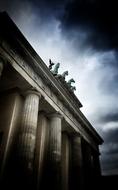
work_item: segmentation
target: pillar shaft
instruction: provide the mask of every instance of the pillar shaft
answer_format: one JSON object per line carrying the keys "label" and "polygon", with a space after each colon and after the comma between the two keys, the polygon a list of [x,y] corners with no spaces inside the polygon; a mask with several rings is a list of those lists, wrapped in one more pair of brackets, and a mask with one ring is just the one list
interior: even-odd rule
{"label": "pillar shaft", "polygon": [[[99,156],[99,152],[97,152],[93,150],[93,152],[92,159],[93,157],[92,162],[92,170],[93,168],[92,173],[92,177],[91,182],[92,186],[91,184],[92,189],[95,189],[95,185],[96,187],[95,183],[96,184],[99,184],[97,185],[99,190],[101,187],[101,172],[100,163]],[[94,179],[94,183],[93,182]]]}
{"label": "pillar shaft", "polygon": [[48,169],[49,173],[48,177],[49,177],[48,181],[49,179],[50,188],[54,190],[57,189],[55,190],[61,189],[61,121],[62,117],[58,114],[54,114],[50,116],[50,125],[49,142],[49,149],[48,160],[49,160],[48,164],[49,168]]}
{"label": "pillar shaft", "polygon": [[62,135],[62,190],[68,190],[69,186],[69,169],[70,155],[70,144],[68,135],[64,132]]}
{"label": "pillar shaft", "polygon": [[22,165],[26,171],[28,170],[32,170],[33,168],[34,152],[35,148],[36,132],[37,128],[38,110],[40,94],[36,93],[37,92],[30,91],[29,93],[28,91],[24,104],[24,108],[22,114],[21,125],[19,134],[18,145],[18,155],[22,164]]}
{"label": "pillar shaft", "polygon": [[92,174],[93,176],[92,172],[93,174],[92,158],[91,146],[86,142],[83,140],[83,158],[84,172],[84,178],[85,184],[84,182],[85,189],[88,188],[92,188],[92,181],[93,179]]}
{"label": "pillar shaft", "polygon": [[73,135],[72,144],[72,162],[71,164],[72,168],[71,172],[72,180],[71,188],[76,190],[77,189],[82,189],[83,187],[83,163],[82,148],[81,137],[76,135],[74,137]]}
{"label": "pillar shaft", "polygon": [[93,167],[94,171],[93,171],[95,176],[98,177],[102,176],[101,175],[100,161],[99,158],[99,153],[94,151],[93,156]]}
{"label": "pillar shaft", "polygon": [[5,182],[3,183],[6,183],[12,179],[14,178],[12,177],[13,173],[14,162],[12,162],[12,157],[14,157],[14,151],[13,151],[16,138],[16,135],[18,130],[19,120],[20,122],[19,115],[21,114],[22,100],[19,94],[18,93],[13,91],[12,93],[7,95],[3,97],[1,97],[1,101],[0,103],[1,107],[0,114],[0,128],[4,135],[3,136],[2,142],[1,145],[1,154],[0,165],[1,163],[0,176],[1,180]]}
{"label": "pillar shaft", "polygon": [[3,62],[0,58],[0,78],[3,70]]}
{"label": "pillar shaft", "polygon": [[47,154],[48,137],[48,130],[49,128],[47,119],[44,113],[39,113],[37,129],[36,143],[35,160],[35,167],[36,179],[36,183],[37,189],[38,189],[42,188],[43,190],[43,183],[45,183],[44,175],[46,162],[45,163]]}

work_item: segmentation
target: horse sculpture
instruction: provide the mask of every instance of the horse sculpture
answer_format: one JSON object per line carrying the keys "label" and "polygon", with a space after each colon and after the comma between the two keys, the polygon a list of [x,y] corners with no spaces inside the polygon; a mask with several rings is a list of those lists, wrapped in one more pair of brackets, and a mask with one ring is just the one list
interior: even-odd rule
{"label": "horse sculpture", "polygon": [[[57,63],[52,71],[52,67],[54,64],[51,60],[50,58],[49,61],[49,70],[51,70],[51,71],[55,77],[59,79],[61,83],[62,81],[62,83],[65,82],[64,85],[66,83],[65,78],[67,75],[68,77],[68,71],[63,72],[62,75],[58,74],[58,70],[60,66],[60,63]],[[71,86],[71,83],[75,83],[75,81],[72,77],[67,83],[67,84],[71,91],[72,89],[73,93],[75,89],[76,91],[76,87],[75,86]]]}
{"label": "horse sculpture", "polygon": [[71,83],[75,83],[75,81],[72,77],[67,83],[69,87],[71,87]]}
{"label": "horse sculpture", "polygon": [[58,70],[60,66],[60,63],[57,63],[55,66],[53,71],[51,72],[55,75],[59,74],[58,73]]}
{"label": "horse sculpture", "polygon": [[75,86],[71,86],[71,90],[74,91],[76,90],[76,87]]}
{"label": "horse sculpture", "polygon": [[64,80],[65,80],[65,77],[68,76],[68,71],[66,71],[61,74],[63,75],[61,75]]}

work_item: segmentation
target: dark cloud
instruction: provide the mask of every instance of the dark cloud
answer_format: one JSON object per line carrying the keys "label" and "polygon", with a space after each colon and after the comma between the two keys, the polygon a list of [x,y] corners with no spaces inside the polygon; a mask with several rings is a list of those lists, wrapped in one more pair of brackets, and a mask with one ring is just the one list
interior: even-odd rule
{"label": "dark cloud", "polygon": [[64,9],[65,3],[66,0],[49,0],[51,1],[45,0],[40,1],[38,0],[28,0],[26,1],[34,5],[32,6],[35,6],[35,11],[37,11],[37,15],[41,15],[42,19],[44,19],[44,21],[52,21],[49,19],[53,18],[57,19],[64,13]]}
{"label": "dark cloud", "polygon": [[[103,50],[114,49],[118,48],[118,24],[117,20],[118,16],[117,5],[117,0],[72,0],[67,4],[65,9],[65,13],[62,19],[62,25],[63,31],[69,31],[71,36],[73,30],[77,30],[76,31],[80,29],[87,33],[86,41],[86,45],[92,46],[94,48],[98,50]],[[79,38],[78,41],[79,43]]]}
{"label": "dark cloud", "polygon": [[[118,111],[117,111],[114,113],[111,112],[105,115],[102,115],[100,119],[103,123],[110,122],[114,122],[118,121]],[[116,125],[117,127],[117,124]]]}
{"label": "dark cloud", "polygon": [[118,154],[113,154],[111,158],[111,155],[105,154],[104,153],[104,158],[101,158],[102,165],[104,166],[104,173],[102,174],[106,175],[104,174],[108,175],[117,174],[118,172],[118,168],[117,170],[118,166]]}
{"label": "dark cloud", "polygon": [[[111,76],[112,74],[112,68],[110,73],[109,71],[107,78],[106,76],[105,76],[99,85],[100,89],[103,93],[106,92],[104,93],[109,93],[113,95],[114,96],[118,94],[118,73],[116,74],[113,75],[115,76]],[[113,66],[115,65],[111,65],[111,68],[115,67]],[[117,67],[116,69],[118,69],[118,64]]]}
{"label": "dark cloud", "polygon": [[57,1],[52,0],[48,1],[49,0],[19,0],[21,1],[17,0],[13,0],[11,1],[5,0],[1,0],[0,3],[0,7],[1,5],[0,9],[4,10],[5,9],[12,13],[13,12],[15,12],[15,9],[19,11],[19,10],[21,7],[21,5],[24,5],[26,9],[26,11],[29,5],[32,6],[32,12],[36,14],[37,14],[37,18],[39,16],[40,17],[41,15],[41,19],[44,21],[52,21],[49,19],[53,18],[58,19],[63,13],[64,8],[65,4],[65,1],[67,0],[55,0]]}
{"label": "dark cloud", "polygon": [[[111,174],[109,175],[114,174],[118,174],[118,137],[117,139],[118,135],[118,128],[115,128],[116,129],[111,129],[106,132],[103,133],[104,142],[104,146],[102,146],[101,151],[102,156],[101,159],[101,165],[103,170],[103,174],[108,174],[106,175]],[[116,127],[117,127],[117,123],[118,124],[117,122]]]}
{"label": "dark cloud", "polygon": [[4,0],[5,1],[1,0],[0,4],[2,8],[7,7],[8,10],[15,11],[12,9],[18,9],[20,3],[24,3],[25,6],[27,2],[28,3],[30,4],[35,8],[35,12],[37,15],[41,15],[43,21],[52,21],[49,19],[54,18],[61,22],[60,23],[60,27],[62,31],[62,33],[66,35],[68,38],[73,39],[75,44],[80,43],[82,37],[83,42],[82,47],[92,47],[94,51],[95,50],[99,50],[117,49],[118,47],[118,25],[117,20],[118,16],[117,5],[117,0],[55,0],[49,0],[51,1],[45,0],[40,0],[42,1],[34,0],[21,0],[20,2],[17,0],[10,1]]}
{"label": "dark cloud", "polygon": [[[118,128],[114,129],[107,130],[109,131],[106,133],[104,133],[104,139],[105,143],[118,143]],[[117,122],[116,126],[117,128],[117,124],[118,124]],[[118,147],[117,146],[117,148],[118,148]]]}

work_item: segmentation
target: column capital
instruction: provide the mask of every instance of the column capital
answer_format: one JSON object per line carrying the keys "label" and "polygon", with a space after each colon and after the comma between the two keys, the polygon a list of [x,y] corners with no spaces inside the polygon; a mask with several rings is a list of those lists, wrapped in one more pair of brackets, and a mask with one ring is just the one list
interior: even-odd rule
{"label": "column capital", "polygon": [[36,89],[33,89],[29,90],[31,89],[28,90],[25,92],[24,93],[25,96],[33,94],[33,95],[37,95],[40,99],[41,97],[41,93],[35,90]]}
{"label": "column capital", "polygon": [[58,118],[63,119],[63,117],[59,112],[55,112],[53,113],[49,113],[48,116],[50,118]]}
{"label": "column capital", "polygon": [[77,132],[72,132],[71,135],[74,139],[74,137],[78,137],[82,138],[82,136]]}

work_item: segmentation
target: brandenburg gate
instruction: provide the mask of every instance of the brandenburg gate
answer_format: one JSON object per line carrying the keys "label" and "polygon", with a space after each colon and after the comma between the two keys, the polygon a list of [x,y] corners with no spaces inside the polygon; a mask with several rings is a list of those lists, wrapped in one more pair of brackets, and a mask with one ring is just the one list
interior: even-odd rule
{"label": "brandenburg gate", "polygon": [[58,75],[59,63],[55,65],[50,59],[48,68],[26,39],[5,11],[0,14],[0,94],[0,185],[1,189],[9,188],[14,189],[36,189],[43,190],[48,188],[54,190],[72,190],[92,188],[94,180],[98,183],[101,174],[99,156],[100,155],[99,146],[103,143],[102,139],[81,111],[82,104],[74,94],[75,87],[71,84],[75,81],[71,78],[67,83],[65,78],[68,73],[67,71],[60,75]]}

